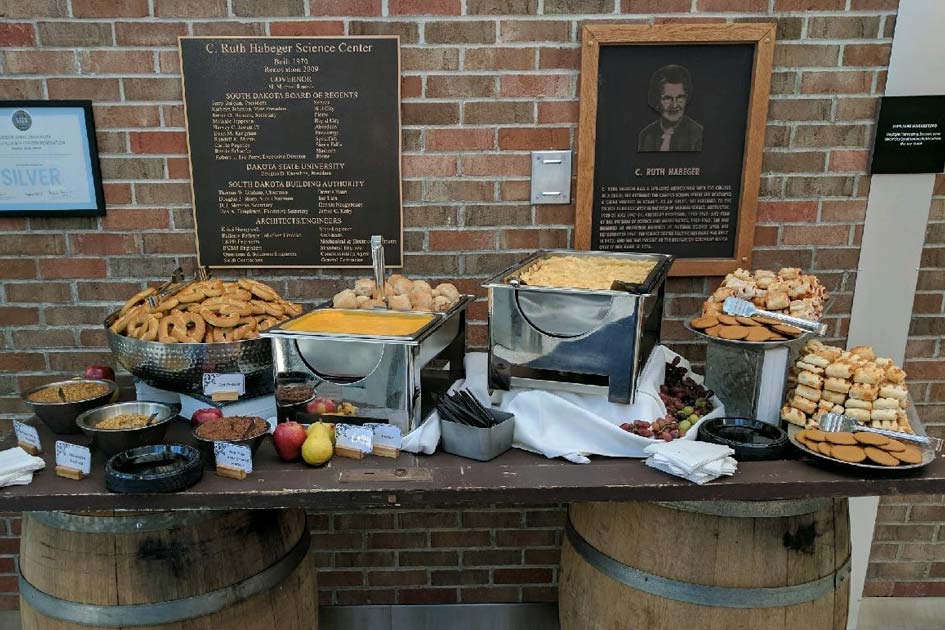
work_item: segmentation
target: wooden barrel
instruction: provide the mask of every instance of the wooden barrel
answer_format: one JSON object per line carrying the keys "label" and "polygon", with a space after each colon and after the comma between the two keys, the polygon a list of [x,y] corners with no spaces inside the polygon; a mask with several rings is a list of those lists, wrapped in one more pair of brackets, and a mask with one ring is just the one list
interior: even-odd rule
{"label": "wooden barrel", "polygon": [[317,599],[314,564],[309,554],[309,535],[303,510],[248,510],[129,513],[91,513],[39,512],[23,514],[20,565],[20,607],[23,630],[63,630],[101,628],[200,630],[236,628],[243,630],[317,630]]}
{"label": "wooden barrel", "polygon": [[646,629],[651,630],[846,630],[849,589],[850,544],[847,499],[807,499],[796,501],[762,502],[655,503],[580,503],[571,505],[563,543],[559,584],[559,614],[562,630]]}

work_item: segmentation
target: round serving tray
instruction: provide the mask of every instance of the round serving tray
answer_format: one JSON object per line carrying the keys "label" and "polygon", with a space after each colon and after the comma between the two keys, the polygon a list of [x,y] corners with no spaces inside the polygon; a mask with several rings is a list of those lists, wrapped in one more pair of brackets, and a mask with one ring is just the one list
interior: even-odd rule
{"label": "round serving tray", "polygon": [[793,426],[788,430],[788,437],[791,443],[803,453],[835,465],[848,467],[863,468],[894,473],[901,471],[917,469],[928,465],[934,460],[936,455],[934,451],[919,445],[914,445],[921,451],[923,458],[922,462],[918,464],[903,464],[893,467],[867,463],[861,463],[845,462],[812,450],[807,448],[796,440],[794,436],[801,428]]}
{"label": "round serving tray", "polygon": [[754,348],[763,349],[774,348],[782,346],[793,347],[801,347],[811,338],[817,336],[813,333],[807,331],[792,339],[779,340],[760,342],[752,342],[741,340],[734,340],[726,339],[705,334],[703,331],[692,327],[691,322],[696,316],[692,316],[684,321],[684,327],[691,332],[704,339],[724,345],[741,348]]}
{"label": "round serving tray", "polygon": [[247,391],[253,390],[253,379],[257,378],[271,390],[272,358],[270,338],[261,338],[232,342],[210,343],[164,343],[156,341],[144,341],[113,333],[109,328],[118,313],[114,313],[105,320],[104,327],[110,347],[118,362],[136,377],[157,388],[181,392],[198,392],[202,390],[202,377],[204,373],[243,373],[247,382]]}
{"label": "round serving tray", "polygon": [[124,451],[113,456],[107,461],[105,478],[108,491],[119,493],[142,493],[175,492],[191,486],[201,479],[203,472],[203,464],[196,448],[187,445],[167,444],[140,447]]}

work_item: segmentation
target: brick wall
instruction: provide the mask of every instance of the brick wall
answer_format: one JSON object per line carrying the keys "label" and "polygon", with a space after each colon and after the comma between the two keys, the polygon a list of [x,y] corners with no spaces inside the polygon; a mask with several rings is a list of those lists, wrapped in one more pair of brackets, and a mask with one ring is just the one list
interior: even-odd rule
{"label": "brick wall", "polygon": [[[0,219],[0,415],[24,413],[15,392],[55,376],[71,374],[92,362],[110,361],[99,322],[122,298],[163,277],[178,264],[193,267],[194,243],[176,45],[177,35],[319,35],[396,33],[402,39],[406,271],[412,275],[459,280],[462,289],[481,294],[480,281],[536,248],[569,244],[574,208],[528,204],[528,150],[575,147],[580,24],[585,21],[777,20],[779,26],[754,257],[758,266],[795,265],[814,270],[838,297],[829,318],[833,337],[841,341],[846,331],[869,180],[865,173],[876,100],[882,91],[898,0],[270,0],[3,0],[0,4],[0,98],[93,98],[108,210],[106,218]],[[485,509],[314,515],[326,601],[538,601],[552,596],[561,509]],[[696,362],[704,353],[681,328],[681,319],[695,311],[712,283],[711,279],[673,279],[667,308],[666,339]],[[298,275],[260,274],[290,298],[305,301],[328,297],[355,273],[308,272]],[[932,225],[916,314],[941,313],[941,230]],[[914,330],[911,371],[924,382],[945,380],[934,328]],[[13,569],[18,521],[13,517],[0,534],[0,590],[14,591]],[[485,303],[473,305],[470,341],[477,346],[485,341]],[[941,398],[942,385],[926,385],[922,400]],[[942,408],[928,404],[930,418],[942,420]],[[3,597],[0,606],[16,606],[14,597]],[[916,319],[937,327],[935,315]],[[884,520],[899,512],[884,509]]]}

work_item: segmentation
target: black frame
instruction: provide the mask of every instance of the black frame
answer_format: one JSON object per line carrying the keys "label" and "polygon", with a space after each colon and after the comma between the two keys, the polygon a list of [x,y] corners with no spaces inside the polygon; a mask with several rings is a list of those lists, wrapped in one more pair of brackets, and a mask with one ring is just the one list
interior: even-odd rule
{"label": "black frame", "polygon": [[97,141],[91,100],[0,100],[0,107],[22,108],[80,108],[84,111],[90,166],[96,198],[96,208],[92,209],[84,208],[80,209],[50,210],[0,210],[0,217],[57,216],[104,216],[106,212],[106,207],[97,145]]}

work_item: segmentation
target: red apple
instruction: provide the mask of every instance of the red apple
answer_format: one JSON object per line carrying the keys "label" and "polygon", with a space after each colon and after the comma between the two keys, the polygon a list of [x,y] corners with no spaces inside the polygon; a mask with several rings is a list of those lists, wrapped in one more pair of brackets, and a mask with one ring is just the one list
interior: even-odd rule
{"label": "red apple", "polygon": [[98,365],[90,365],[85,370],[84,377],[88,379],[101,380],[106,380],[115,382],[115,372],[110,366]]}
{"label": "red apple", "polygon": [[223,413],[220,409],[213,407],[198,409],[192,414],[192,426],[195,428],[203,424],[223,417]]}
{"label": "red apple", "polygon": [[335,413],[337,409],[336,405],[332,400],[325,398],[316,398],[306,404],[306,412],[312,414],[322,414]]}
{"label": "red apple", "polygon": [[297,460],[300,457],[302,446],[307,436],[305,428],[299,423],[292,421],[288,421],[277,425],[272,436],[275,449],[280,458],[284,461],[289,462]]}

